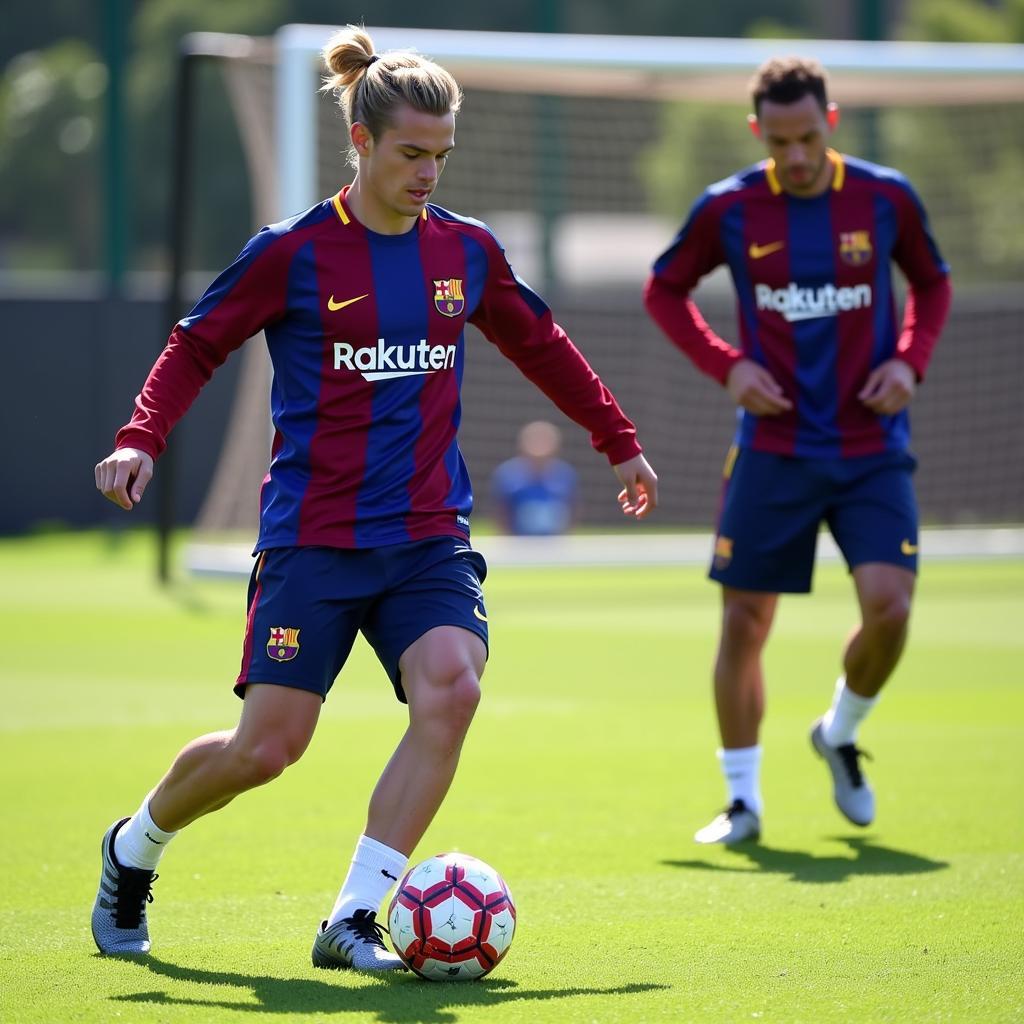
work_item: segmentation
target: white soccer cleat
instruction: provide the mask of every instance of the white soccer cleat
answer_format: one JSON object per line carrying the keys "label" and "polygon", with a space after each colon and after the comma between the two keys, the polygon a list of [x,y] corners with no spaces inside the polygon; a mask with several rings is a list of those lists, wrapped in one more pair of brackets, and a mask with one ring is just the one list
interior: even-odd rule
{"label": "white soccer cleat", "polygon": [[875,799],[873,791],[861,771],[859,761],[861,757],[871,757],[852,743],[833,747],[826,743],[823,733],[823,722],[819,718],[813,725],[810,736],[813,749],[824,759],[830,770],[833,783],[833,795],[837,808],[851,823],[863,827],[871,824],[875,816]]}
{"label": "white soccer cleat", "polygon": [[405,965],[399,957],[388,950],[383,940],[384,927],[375,921],[375,912],[360,909],[351,916],[344,918],[331,925],[326,921],[322,922],[312,948],[311,958],[314,967],[329,969],[354,968],[358,970],[375,971],[406,970]]}
{"label": "white soccer cleat", "polygon": [[708,825],[698,831],[694,837],[696,842],[702,844],[714,844],[733,845],[741,842],[760,839],[760,819],[741,799],[737,799]]}

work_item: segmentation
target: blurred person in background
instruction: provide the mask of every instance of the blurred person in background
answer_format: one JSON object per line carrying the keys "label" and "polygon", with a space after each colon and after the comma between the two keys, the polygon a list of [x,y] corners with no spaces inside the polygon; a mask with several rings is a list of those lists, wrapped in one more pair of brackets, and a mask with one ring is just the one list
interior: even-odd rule
{"label": "blurred person in background", "polygon": [[493,473],[492,492],[500,526],[508,534],[524,536],[547,536],[561,534],[569,530],[575,518],[577,495],[577,473],[572,465],[559,457],[561,433],[557,426],[547,421],[539,420],[524,424],[518,435],[518,454],[500,464]]}
{"label": "blurred person in background", "polygon": [[[698,842],[731,844],[760,837],[762,816],[760,728],[765,702],[762,656],[781,592],[810,592],[819,525],[826,522],[851,572],[861,617],[845,647],[831,705],[811,727],[811,744],[829,768],[835,804],[848,821],[866,827],[875,817],[875,797],[862,768],[857,732],[898,662],[905,644],[917,569],[918,524],[907,408],[928,366],[951,302],[947,267],[930,234],[923,206],[907,180],[897,171],[840,154],[827,145],[840,114],[828,98],[825,71],[816,60],[795,58],[768,60],[753,78],[751,128],[767,149],[769,158],[711,186],[698,199],[676,238],[655,264],[644,291],[647,311],[682,352],[723,387],[738,407],[738,431],[725,463],[723,495],[709,576],[722,585],[722,619],[713,683],[729,805],[695,837]],[[689,295],[702,277],[725,262],[737,293],[740,345],[736,348],[709,328]],[[910,285],[901,324],[897,320],[891,266],[897,264]]]}

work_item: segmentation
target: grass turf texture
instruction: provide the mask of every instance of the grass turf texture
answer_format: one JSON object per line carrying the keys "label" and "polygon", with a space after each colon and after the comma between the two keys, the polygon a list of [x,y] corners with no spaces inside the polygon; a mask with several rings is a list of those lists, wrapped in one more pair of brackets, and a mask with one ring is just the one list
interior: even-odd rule
{"label": "grass turf texture", "polygon": [[840,646],[855,612],[848,582],[840,569],[819,570],[815,596],[784,600],[767,660],[770,698],[764,732],[766,817],[763,844],[735,851],[694,846],[691,836],[723,804],[708,679],[716,636],[718,595],[698,570],[494,570],[487,586],[493,645],[484,698],[449,799],[413,859],[458,848],[494,864],[508,880],[519,907],[519,930],[508,958],[482,983],[455,986],[314,971],[307,956],[316,925],[331,905],[364,819],[366,798],[405,721],[382,673],[362,641],[328,702],[307,756],[277,781],[191,827],[165,856],[150,913],[155,955],[138,963],[103,958],[94,951],[87,922],[98,876],[100,836],[115,816],[131,813],[186,739],[234,724],[239,704],[229,691],[239,657],[245,587],[241,582],[184,582],[162,592],[153,584],[149,538],[90,535],[0,541],[2,740],[0,787],[4,824],[0,905],[0,1019],[6,1022],[213,1021],[465,1022],[828,1021],[1010,1021],[1024,1019],[1022,975],[1024,711],[1024,562],[925,564],[908,654],[861,739],[877,758],[869,770],[878,794],[878,823],[865,831],[848,826],[831,805],[826,768],[811,754],[806,730],[830,699]]}

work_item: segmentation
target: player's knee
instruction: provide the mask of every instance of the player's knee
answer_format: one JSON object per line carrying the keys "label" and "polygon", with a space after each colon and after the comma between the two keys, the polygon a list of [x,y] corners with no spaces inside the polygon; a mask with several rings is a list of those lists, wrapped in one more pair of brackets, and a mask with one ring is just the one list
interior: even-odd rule
{"label": "player's knee", "polygon": [[440,717],[444,724],[444,730],[451,739],[458,739],[465,735],[474,716],[481,697],[481,689],[478,675],[472,667],[466,666],[452,672],[440,685],[439,704]]}
{"label": "player's knee", "polygon": [[260,786],[280,776],[288,766],[298,759],[299,754],[291,750],[288,744],[277,738],[273,738],[261,742],[239,746],[234,751],[235,770],[241,784],[248,788]]}
{"label": "player's knee", "polygon": [[475,713],[481,698],[481,689],[479,677],[474,669],[466,667],[455,676],[450,685],[450,704],[454,718],[468,726]]}
{"label": "player's knee", "polygon": [[481,697],[480,681],[477,672],[471,666],[462,666],[436,677],[426,686],[420,688],[420,698],[414,710],[414,720],[421,726],[421,731],[431,736],[436,744],[445,748],[454,747],[461,743],[472,721]]}
{"label": "player's knee", "polygon": [[741,600],[731,600],[723,609],[723,635],[729,644],[752,648],[762,647],[767,639],[771,627],[772,619],[771,612],[756,602]]}
{"label": "player's knee", "polygon": [[865,604],[865,624],[876,630],[896,636],[901,636],[908,626],[911,608],[910,596],[904,593],[895,591],[878,594]]}

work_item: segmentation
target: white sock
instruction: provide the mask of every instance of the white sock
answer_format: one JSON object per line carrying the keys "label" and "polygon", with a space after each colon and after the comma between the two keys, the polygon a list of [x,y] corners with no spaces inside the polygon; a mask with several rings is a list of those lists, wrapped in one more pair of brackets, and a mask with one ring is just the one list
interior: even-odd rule
{"label": "white sock", "polygon": [[400,879],[409,859],[403,854],[363,834],[358,841],[348,873],[327,923],[333,924],[340,919],[351,916],[356,911],[362,909],[377,913],[385,897],[391,888]]}
{"label": "white sock", "polygon": [[148,795],[134,816],[121,827],[114,839],[114,851],[117,861],[124,866],[150,870],[155,870],[167,844],[177,833],[162,831],[153,821],[149,812],[149,797]]}
{"label": "white sock", "polygon": [[834,747],[854,743],[858,727],[877,702],[879,697],[868,698],[857,695],[847,687],[845,677],[841,675],[836,684],[832,705],[822,719],[822,735],[827,744]]}
{"label": "white sock", "polygon": [[749,809],[759,816],[762,814],[763,804],[760,787],[760,766],[762,751],[760,744],[751,747],[739,748],[719,749],[718,755],[723,773],[726,779],[730,804],[736,800],[742,800]]}

